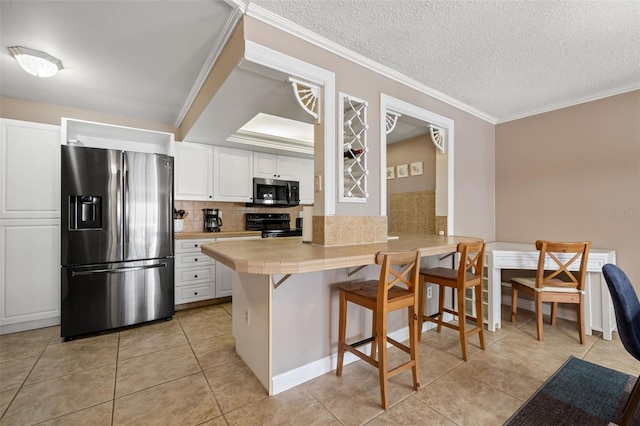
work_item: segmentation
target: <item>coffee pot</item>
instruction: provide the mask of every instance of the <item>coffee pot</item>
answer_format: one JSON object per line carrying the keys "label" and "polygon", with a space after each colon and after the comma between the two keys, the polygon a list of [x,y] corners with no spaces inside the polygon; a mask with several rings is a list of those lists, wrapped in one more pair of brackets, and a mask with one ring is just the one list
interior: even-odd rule
{"label": "coffee pot", "polygon": [[221,220],[219,209],[203,209],[204,229],[205,232],[220,232],[220,228],[222,225],[222,218]]}

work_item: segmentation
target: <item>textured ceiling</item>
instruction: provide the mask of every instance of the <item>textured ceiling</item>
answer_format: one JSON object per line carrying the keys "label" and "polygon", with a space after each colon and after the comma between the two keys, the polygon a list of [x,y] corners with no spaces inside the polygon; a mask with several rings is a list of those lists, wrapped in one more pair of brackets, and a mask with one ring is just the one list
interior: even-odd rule
{"label": "textured ceiling", "polygon": [[469,1],[381,0],[256,0],[251,2],[378,63],[384,65],[467,105],[493,120],[499,122],[596,98],[640,88],[640,1]]}
{"label": "textured ceiling", "polygon": [[[348,49],[463,103],[486,119],[497,122],[640,87],[640,2],[542,1],[499,2],[399,0],[255,0],[251,5],[266,9]],[[200,73],[209,71],[206,65],[237,10],[246,6],[244,0],[200,0],[138,1],[97,0],[73,1],[0,1],[0,95],[163,122],[179,124]],[[39,79],[22,72],[6,48],[15,44],[47,52],[61,59],[65,69],[51,79]],[[260,92],[269,93],[269,111],[254,110],[265,102],[255,98],[245,104],[245,114],[235,114],[240,126],[259,111],[277,114],[276,106],[290,103],[285,95],[277,103],[272,95],[281,89],[264,87]],[[215,114],[210,126],[230,133],[236,122],[218,123],[221,115]],[[231,105],[229,99],[219,99],[215,105]],[[280,115],[297,119],[284,109]],[[239,81],[239,87],[250,87],[246,81]]]}

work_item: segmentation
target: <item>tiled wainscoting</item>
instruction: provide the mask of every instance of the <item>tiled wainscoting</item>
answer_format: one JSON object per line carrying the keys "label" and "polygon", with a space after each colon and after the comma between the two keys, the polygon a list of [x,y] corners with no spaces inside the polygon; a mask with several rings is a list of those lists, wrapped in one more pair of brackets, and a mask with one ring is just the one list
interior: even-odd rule
{"label": "tiled wainscoting", "polygon": [[407,192],[391,194],[391,205],[389,209],[390,225],[390,232],[415,232],[435,234],[442,230],[446,236],[447,232],[447,216],[436,216],[435,201],[435,190],[424,190],[426,191]]}

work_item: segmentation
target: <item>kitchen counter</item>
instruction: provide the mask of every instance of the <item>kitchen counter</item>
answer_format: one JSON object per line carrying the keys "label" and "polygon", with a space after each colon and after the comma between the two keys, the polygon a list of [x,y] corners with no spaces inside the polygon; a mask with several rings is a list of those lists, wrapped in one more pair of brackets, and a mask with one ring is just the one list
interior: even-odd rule
{"label": "kitchen counter", "polygon": [[[423,256],[421,266],[428,267],[439,266],[439,256],[455,251],[459,242],[479,240],[477,238],[400,233],[397,238],[374,244],[326,247],[303,243],[300,237],[295,237],[207,242],[201,245],[202,252],[233,270],[232,309],[232,330],[235,341],[236,352],[254,374],[270,395],[275,395],[335,369],[338,335],[338,310],[339,300],[337,283],[347,281],[379,279],[380,266],[375,264],[375,254],[379,251],[396,251],[418,248]],[[351,305],[348,309],[350,320],[348,339],[361,339],[371,331],[371,316],[358,307]],[[388,314],[388,328],[392,338],[402,342],[409,337],[405,310]],[[352,354],[345,354],[345,365],[358,359]],[[433,324],[425,321],[424,330],[431,328]]]}
{"label": "kitchen counter", "polygon": [[182,232],[174,234],[176,240],[187,239],[215,239],[245,237],[250,237],[254,236],[261,237],[261,231],[256,231],[238,230],[236,231],[206,232]]}
{"label": "kitchen counter", "polygon": [[343,246],[319,246],[301,242],[301,237],[293,237],[269,239],[213,242],[202,245],[202,252],[238,272],[258,274],[295,274],[374,264],[377,251],[398,251],[419,248],[422,257],[446,253],[455,251],[458,243],[468,241],[477,241],[477,238],[410,233],[399,233],[397,239],[391,239],[384,243]]}

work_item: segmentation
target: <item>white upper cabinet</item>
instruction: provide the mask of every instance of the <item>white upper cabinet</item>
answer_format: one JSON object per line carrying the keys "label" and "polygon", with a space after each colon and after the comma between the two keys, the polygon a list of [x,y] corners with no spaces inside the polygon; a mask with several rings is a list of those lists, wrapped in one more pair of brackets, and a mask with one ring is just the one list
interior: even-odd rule
{"label": "white upper cabinet", "polygon": [[298,174],[298,158],[271,154],[256,152],[254,154],[254,158],[253,177],[288,180],[297,180]]}
{"label": "white upper cabinet", "polygon": [[273,179],[291,180],[300,182],[300,204],[314,204],[314,161],[310,159],[270,154],[239,149],[195,143],[183,142],[174,144],[175,166],[175,200],[243,202],[253,202],[253,177],[259,177]]}
{"label": "white upper cabinet", "polygon": [[299,172],[297,180],[299,181],[300,199],[300,204],[314,204],[314,160],[310,159],[298,158],[298,172]]}
{"label": "white upper cabinet", "polygon": [[230,148],[214,146],[214,201],[220,201],[243,202],[251,202],[253,197],[253,186],[252,173],[254,156],[252,151],[241,150]]}
{"label": "white upper cabinet", "polygon": [[1,119],[0,161],[0,218],[60,218],[60,126],[50,125],[5,119]]}
{"label": "white upper cabinet", "polygon": [[174,172],[175,200],[188,200],[209,201],[213,200],[213,147],[208,145],[184,142],[174,144],[174,153],[175,157],[174,164],[175,167]]}

